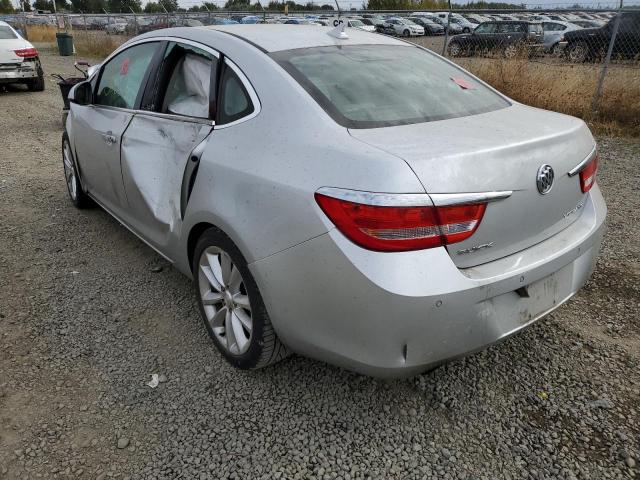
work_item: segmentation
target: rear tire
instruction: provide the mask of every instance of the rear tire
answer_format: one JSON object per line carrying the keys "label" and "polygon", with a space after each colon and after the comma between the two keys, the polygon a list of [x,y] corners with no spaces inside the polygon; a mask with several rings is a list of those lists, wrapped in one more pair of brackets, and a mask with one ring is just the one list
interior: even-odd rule
{"label": "rear tire", "polygon": [[213,342],[224,357],[233,366],[240,369],[259,369],[278,362],[290,354],[289,350],[277,337],[257,285],[242,254],[232,241],[222,231],[212,227],[204,232],[195,245],[192,263],[195,291],[202,319]]}

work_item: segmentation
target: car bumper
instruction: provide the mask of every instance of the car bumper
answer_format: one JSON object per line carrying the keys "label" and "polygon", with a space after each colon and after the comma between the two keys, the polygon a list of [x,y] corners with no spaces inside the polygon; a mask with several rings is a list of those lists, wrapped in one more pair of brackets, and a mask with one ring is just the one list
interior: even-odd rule
{"label": "car bumper", "polygon": [[335,229],[327,233],[249,265],[261,291],[274,327],[282,341],[296,352],[368,375],[390,377],[413,375],[445,361],[483,348],[522,330],[558,307],[574,295],[585,283],[593,270],[604,230],[606,205],[596,185],[586,198],[581,217],[560,233],[523,251],[495,261],[463,270],[456,268],[444,248],[398,253],[382,253],[365,250],[351,243]]}
{"label": "car bumper", "polygon": [[0,82],[5,83],[9,83],[18,82],[22,80],[32,79],[38,77],[38,68],[36,62],[22,62],[11,68],[0,68]]}
{"label": "car bumper", "polygon": [[559,50],[561,51],[565,49],[568,44],[568,42],[566,41],[561,41],[556,44],[558,49]]}

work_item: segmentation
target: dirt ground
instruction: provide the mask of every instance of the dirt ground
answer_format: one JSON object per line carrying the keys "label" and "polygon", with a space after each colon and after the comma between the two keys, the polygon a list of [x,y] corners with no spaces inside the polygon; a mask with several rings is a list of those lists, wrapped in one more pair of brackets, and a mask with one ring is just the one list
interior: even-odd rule
{"label": "dirt ground", "polygon": [[[75,210],[67,198],[60,152],[62,103],[55,82],[48,78],[46,92],[31,93],[17,87],[0,92],[0,479],[59,478],[200,478],[314,478],[318,479],[391,478],[497,478],[566,479],[633,478],[640,473],[640,229],[640,142],[602,137],[599,181],[609,206],[608,229],[596,272],[586,288],[552,315],[508,341],[415,378],[398,381],[379,381],[296,356],[260,372],[238,372],[229,367],[215,350],[201,324],[189,281],[101,209]],[[45,72],[73,75],[72,59],[44,53]],[[146,385],[152,373],[161,374],[163,382],[153,390]]]}

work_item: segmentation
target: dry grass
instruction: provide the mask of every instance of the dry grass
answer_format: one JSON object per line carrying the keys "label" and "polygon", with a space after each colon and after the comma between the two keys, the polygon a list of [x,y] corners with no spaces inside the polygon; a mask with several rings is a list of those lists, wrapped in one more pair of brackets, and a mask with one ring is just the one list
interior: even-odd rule
{"label": "dry grass", "polygon": [[52,25],[26,25],[26,31],[27,37],[30,42],[43,43],[52,43],[56,42],[56,32],[58,31],[56,27]]}
{"label": "dry grass", "polygon": [[108,36],[100,33],[77,31],[74,34],[74,42],[77,55],[94,58],[104,58],[110,54],[123,43],[129,39],[129,37],[121,36]]}
{"label": "dry grass", "polygon": [[519,59],[511,60],[491,58],[458,59],[459,64],[513,99],[526,104],[573,115],[582,118],[591,124],[598,133],[640,136],[640,68],[623,65],[612,65],[608,72],[597,112],[592,113],[592,103],[600,72],[600,65],[574,65],[563,63],[540,62],[528,59]]}

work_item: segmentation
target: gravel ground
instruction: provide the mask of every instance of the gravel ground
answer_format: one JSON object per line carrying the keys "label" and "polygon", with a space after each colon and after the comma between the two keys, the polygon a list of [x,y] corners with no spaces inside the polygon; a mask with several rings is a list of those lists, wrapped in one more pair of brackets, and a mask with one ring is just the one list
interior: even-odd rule
{"label": "gravel ground", "polygon": [[[310,478],[569,479],[631,478],[639,475],[640,449],[640,204],[638,166],[640,142],[600,138],[602,157],[599,180],[610,206],[609,227],[598,268],[587,288],[545,320],[501,344],[418,377],[400,381],[379,381],[296,356],[258,373],[233,371],[214,349],[201,324],[189,281],[100,209],[77,211],[67,199],[60,156],[60,100],[55,82],[48,80],[46,92],[32,93],[15,89],[0,93],[0,348],[0,478],[164,478],[209,479]],[[45,71],[72,74],[71,59],[45,55]],[[145,385],[155,372],[162,382],[154,390]]]}

